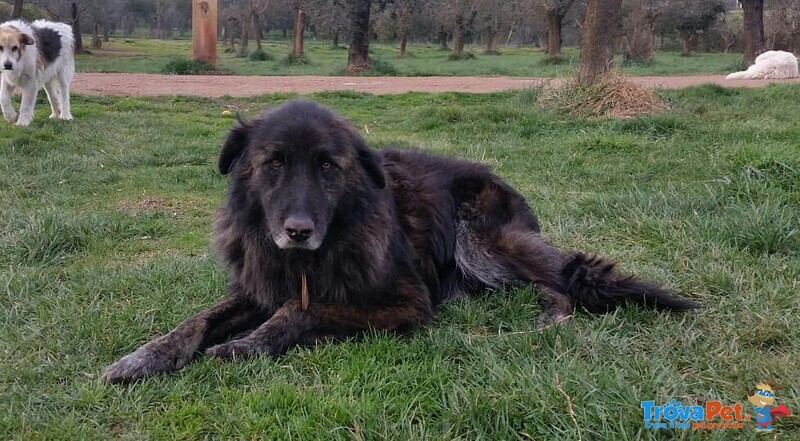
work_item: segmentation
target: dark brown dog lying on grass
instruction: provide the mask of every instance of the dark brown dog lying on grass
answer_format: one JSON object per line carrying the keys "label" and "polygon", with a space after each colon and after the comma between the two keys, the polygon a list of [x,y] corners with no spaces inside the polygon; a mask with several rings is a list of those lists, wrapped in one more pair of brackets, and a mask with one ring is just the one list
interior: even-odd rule
{"label": "dark brown dog lying on grass", "polygon": [[280,355],[293,345],[314,343],[327,338],[341,339],[373,328],[404,333],[430,322],[440,302],[490,289],[531,283],[541,294],[542,312],[536,324],[540,328],[569,319],[576,304],[592,312],[604,312],[626,301],[679,310],[695,308],[697,304],[650,283],[615,273],[613,264],[585,254],[559,251],[539,234],[539,225],[524,198],[484,165],[434,156],[419,151],[371,150],[345,119],[311,101],[290,101],[232,129],[223,145],[218,165],[221,173],[230,176],[227,198],[217,214],[214,245],[230,272],[230,292],[221,302],[187,319],[171,332],[148,343],[107,368],[104,377],[109,382],[124,382],[184,367],[200,350],[218,359],[241,358],[259,354]]}

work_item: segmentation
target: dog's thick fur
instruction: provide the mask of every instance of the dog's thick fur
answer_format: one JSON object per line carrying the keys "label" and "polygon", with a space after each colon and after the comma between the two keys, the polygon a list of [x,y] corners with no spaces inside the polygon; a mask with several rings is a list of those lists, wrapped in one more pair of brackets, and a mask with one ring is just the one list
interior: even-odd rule
{"label": "dog's thick fur", "polygon": [[[2,85],[0,85],[0,107],[6,120],[25,127],[33,120],[36,97],[40,88],[44,88],[51,107],[51,117],[70,121],[72,117],[70,106],[70,86],[75,73],[74,56],[74,38],[72,29],[68,24],[39,20],[29,24],[18,19],[0,24],[0,69],[2,69]],[[12,104],[11,99],[15,87],[20,88],[22,96],[18,118]]]}
{"label": "dog's thick fur", "polygon": [[726,79],[786,79],[797,78],[800,74],[798,70],[798,60],[791,52],[779,51],[768,51],[759,55],[755,60],[754,64],[748,67],[746,71],[735,72],[726,76]]}
{"label": "dog's thick fur", "polygon": [[[558,251],[541,236],[537,220],[522,196],[483,165],[434,156],[418,151],[371,150],[346,121],[311,101],[292,101],[232,129],[223,146],[217,167],[231,177],[227,197],[216,218],[215,247],[231,273],[230,294],[211,308],[190,318],[168,334],[145,345],[106,369],[105,380],[118,383],[184,367],[200,349],[219,359],[265,354],[278,356],[294,345],[310,344],[326,338],[344,338],[372,328],[404,333],[430,322],[438,304],[450,298],[466,296],[484,289],[533,284],[541,293],[543,310],[536,325],[541,328],[568,319],[575,303],[593,312],[604,312],[628,300],[660,308],[689,309],[698,305],[656,286],[615,272],[611,263],[584,254]],[[307,281],[308,305],[305,310],[301,301],[304,277]]]}

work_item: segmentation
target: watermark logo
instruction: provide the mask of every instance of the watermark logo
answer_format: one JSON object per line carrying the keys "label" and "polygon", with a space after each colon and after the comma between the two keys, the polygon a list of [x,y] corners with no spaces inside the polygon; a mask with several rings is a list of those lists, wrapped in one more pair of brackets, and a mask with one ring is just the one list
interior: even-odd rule
{"label": "watermark logo", "polygon": [[768,381],[757,385],[755,390],[748,391],[748,401],[754,406],[755,418],[745,410],[745,405],[740,403],[724,404],[720,401],[708,401],[702,405],[698,404],[685,405],[681,402],[674,399],[662,404],[658,404],[654,401],[642,401],[641,405],[645,427],[649,429],[679,429],[702,430],[729,429],[743,429],[747,423],[754,419],[757,424],[756,430],[760,432],[767,432],[772,430],[772,423],[775,418],[791,415],[790,411],[786,405],[775,405],[775,389],[782,389]]}
{"label": "watermark logo", "polygon": [[791,415],[791,412],[785,404],[775,405],[775,390],[782,389],[782,386],[773,384],[769,381],[757,384],[755,390],[749,390],[747,399],[754,407],[756,423],[757,423],[756,431],[761,432],[769,432],[773,430],[772,423],[775,418]]}
{"label": "watermark logo", "polygon": [[732,405],[724,405],[719,401],[709,401],[702,405],[685,405],[674,399],[662,405],[656,405],[655,401],[645,401],[641,403],[646,428],[655,429],[740,429],[744,427],[744,421],[749,421],[751,417],[743,411],[743,405],[739,403]]}

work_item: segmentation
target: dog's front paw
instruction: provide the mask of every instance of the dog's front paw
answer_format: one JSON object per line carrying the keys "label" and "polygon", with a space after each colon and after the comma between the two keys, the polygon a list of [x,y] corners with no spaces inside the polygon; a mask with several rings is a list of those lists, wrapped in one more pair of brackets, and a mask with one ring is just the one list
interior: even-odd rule
{"label": "dog's front paw", "polygon": [[5,114],[4,113],[4,118],[7,122],[12,123],[13,123],[16,121],[17,115],[16,113],[12,113],[7,115]]}
{"label": "dog's front paw", "polygon": [[222,344],[216,345],[207,349],[206,352],[209,356],[220,360],[243,359],[254,355],[260,352],[255,346],[254,344],[244,339],[235,340]]}
{"label": "dog's front paw", "polygon": [[536,327],[537,331],[542,331],[552,326],[556,325],[560,325],[568,323],[572,316],[556,311],[544,311],[539,315],[537,319],[537,323]]}
{"label": "dog's front paw", "polygon": [[32,120],[24,120],[20,118],[15,124],[17,126],[25,127],[29,125],[31,121]]}
{"label": "dog's front paw", "polygon": [[145,345],[133,352],[123,357],[115,363],[107,367],[103,375],[103,380],[109,383],[123,383],[133,381],[156,374],[180,369],[188,363],[191,357],[186,355],[178,348],[171,347],[164,340],[156,340]]}

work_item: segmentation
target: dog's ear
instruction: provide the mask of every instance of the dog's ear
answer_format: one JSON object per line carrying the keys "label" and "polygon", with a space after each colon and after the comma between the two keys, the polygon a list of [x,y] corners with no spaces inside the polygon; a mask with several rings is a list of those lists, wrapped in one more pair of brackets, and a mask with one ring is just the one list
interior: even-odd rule
{"label": "dog's ear", "polygon": [[354,144],[356,148],[358,160],[376,186],[381,189],[385,188],[386,184],[386,180],[383,170],[381,157],[365,143],[362,138],[354,133]]}
{"label": "dog's ear", "polygon": [[21,33],[20,36],[20,43],[24,45],[33,45],[34,43],[34,39],[29,35],[25,33]]}
{"label": "dog's ear", "polygon": [[237,115],[239,123],[230,130],[225,141],[222,146],[218,162],[218,169],[221,174],[225,175],[229,173],[237,159],[241,156],[247,145],[250,126],[247,122]]}

